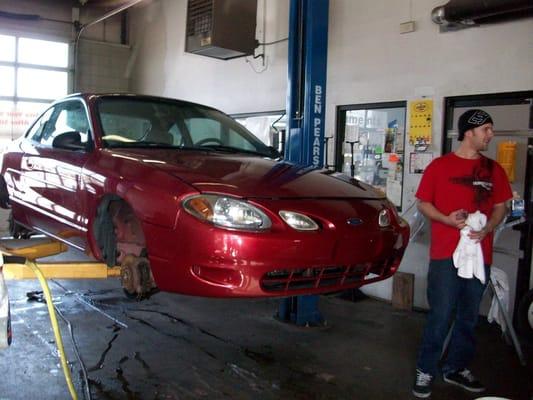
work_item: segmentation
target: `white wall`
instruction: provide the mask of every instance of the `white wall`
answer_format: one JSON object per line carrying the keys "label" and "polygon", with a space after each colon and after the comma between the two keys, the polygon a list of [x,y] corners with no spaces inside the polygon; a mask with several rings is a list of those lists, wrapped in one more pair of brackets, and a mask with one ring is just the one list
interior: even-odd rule
{"label": "white wall", "polygon": [[[430,18],[431,10],[445,0],[330,0],[328,69],[326,105],[326,135],[334,134],[336,105],[416,99],[424,95],[434,99],[433,122],[434,144],[429,150],[439,155],[443,120],[443,97],[450,96],[529,90],[533,90],[533,24],[531,19],[472,28],[443,34]],[[285,108],[287,65],[287,42],[267,47],[268,68],[262,73],[253,72],[249,64],[261,69],[255,60],[248,64],[244,58],[227,61],[220,61],[184,52],[186,0],[156,0],[133,11],[132,35],[135,57],[131,88],[135,91],[181,98],[211,105],[230,113],[240,113],[276,110]],[[258,38],[265,34],[267,42],[287,37],[289,0],[259,0],[259,9],[266,17],[266,29],[262,32],[262,15],[258,19]],[[400,270],[416,273],[415,305],[425,306],[425,279],[427,264],[427,233],[423,233],[420,243],[411,243]],[[406,207],[411,203],[421,175],[406,174],[404,196]],[[366,287],[367,293],[390,299],[391,280]],[[399,34],[399,24],[409,20],[416,20],[416,32]],[[406,154],[413,150],[406,145]]]}
{"label": "white wall", "polygon": [[[263,69],[261,61],[248,57],[249,63],[243,58],[226,61],[219,60],[185,52],[186,0],[156,0],[139,6],[132,10],[131,26],[131,35],[135,62],[131,77],[132,90],[142,93],[175,97],[214,106],[229,113],[267,111],[285,109],[287,69],[287,42],[267,47],[267,68],[263,73],[254,72],[252,67],[259,71]],[[266,25],[265,34],[266,42],[288,37],[288,0],[267,0],[266,5]],[[264,0],[258,0],[258,38],[263,38],[262,29],[262,17]]]}

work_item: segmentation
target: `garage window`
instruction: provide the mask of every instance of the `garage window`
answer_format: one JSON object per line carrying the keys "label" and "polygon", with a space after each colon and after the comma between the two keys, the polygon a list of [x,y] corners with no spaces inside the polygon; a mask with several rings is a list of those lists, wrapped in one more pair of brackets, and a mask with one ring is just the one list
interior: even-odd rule
{"label": "garage window", "polygon": [[406,101],[349,105],[337,107],[337,120],[335,169],[384,191],[387,196],[397,207],[401,211],[402,204],[404,153]]}
{"label": "garage window", "polygon": [[39,114],[45,109],[48,103],[67,94],[69,74],[68,70],[69,60],[69,45],[65,42],[43,40],[7,35],[0,35],[0,149],[8,142],[22,135]]}
{"label": "garage window", "polygon": [[249,113],[243,114],[234,114],[233,117],[241,124],[267,145],[275,148],[283,154],[284,152],[285,135],[286,127],[286,117],[284,111],[274,111],[270,112]]}

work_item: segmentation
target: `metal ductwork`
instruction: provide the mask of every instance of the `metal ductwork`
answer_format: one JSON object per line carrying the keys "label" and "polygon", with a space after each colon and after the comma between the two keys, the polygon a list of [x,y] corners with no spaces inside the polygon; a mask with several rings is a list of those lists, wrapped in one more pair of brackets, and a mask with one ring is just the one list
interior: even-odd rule
{"label": "metal ductwork", "polygon": [[433,21],[437,24],[441,25],[441,30],[453,30],[481,24],[501,22],[506,21],[533,16],[533,0],[451,0],[447,3],[433,9],[431,15]]}

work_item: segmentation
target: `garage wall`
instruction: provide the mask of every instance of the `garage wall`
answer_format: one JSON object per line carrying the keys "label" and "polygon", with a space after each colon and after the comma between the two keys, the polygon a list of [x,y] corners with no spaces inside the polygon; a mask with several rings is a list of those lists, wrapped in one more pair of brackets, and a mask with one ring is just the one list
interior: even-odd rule
{"label": "garage wall", "polygon": [[[71,30],[71,8],[65,5],[58,5],[56,0],[44,0],[40,1],[24,0],[11,1],[7,0],[0,0],[0,11],[21,14],[29,14],[42,17],[43,19],[37,20],[12,19],[0,17],[0,29],[3,33],[7,34],[15,32],[21,32],[40,39],[47,39],[70,38]],[[44,18],[60,21],[64,21],[66,23],[43,20]]]}
{"label": "garage wall", "polygon": [[[441,33],[430,17],[431,9],[446,2],[442,0],[330,0],[328,71],[326,105],[326,135],[333,135],[335,128],[335,111],[337,105],[417,99],[426,96],[434,99],[433,145],[429,150],[440,155],[441,132],[443,125],[443,98],[447,96],[528,90],[533,89],[533,26],[531,19],[472,28],[455,32]],[[180,98],[210,105],[229,113],[242,113],[285,109],[287,64],[287,41],[266,48],[267,62],[265,68],[256,60],[240,58],[228,61],[222,61],[184,52],[184,35],[186,23],[186,0],[156,0],[135,9],[132,14],[131,32],[135,55],[131,82],[133,91]],[[288,36],[288,0],[258,0],[258,24],[257,37],[266,43]],[[428,238],[427,231],[423,231],[417,242],[410,245],[400,270],[416,274],[415,305],[425,306],[425,279],[427,266]],[[407,208],[412,201],[421,175],[410,175],[406,170],[404,196]],[[364,287],[370,295],[391,299],[391,280]],[[399,34],[399,23],[416,20],[416,32]],[[406,154],[413,150],[407,144]]]}
{"label": "garage wall", "polygon": [[[264,67],[261,61],[250,57],[224,61],[184,52],[185,44],[186,14],[187,0],[157,0],[143,3],[132,10],[130,28],[131,40],[135,60],[131,78],[132,90],[141,93],[175,97],[214,106],[229,113],[285,109],[287,65],[287,42],[267,47],[267,54]],[[258,22],[257,36],[261,42],[265,38],[267,42],[288,37],[288,0],[258,0]],[[262,30],[264,14],[266,29]]]}
{"label": "garage wall", "polygon": [[131,54],[131,50],[130,46],[91,40],[81,39],[79,45],[78,78],[78,91],[83,92],[129,92],[129,62]]}
{"label": "garage wall", "polygon": [[[130,57],[130,46],[121,45],[121,16],[117,15],[84,30],[79,48],[80,56],[77,91],[129,91],[129,78],[127,72],[127,67]],[[50,0],[0,0],[0,11],[10,13],[34,17],[30,18],[8,18],[0,16],[0,33],[49,40],[55,40],[73,43],[75,36],[75,31],[71,22],[79,15],[79,21],[83,24],[92,21],[108,12],[112,7],[94,6],[89,1],[85,7],[73,2]],[[69,91],[74,91],[72,80],[69,85]],[[77,5],[76,9],[72,9],[72,4]]]}

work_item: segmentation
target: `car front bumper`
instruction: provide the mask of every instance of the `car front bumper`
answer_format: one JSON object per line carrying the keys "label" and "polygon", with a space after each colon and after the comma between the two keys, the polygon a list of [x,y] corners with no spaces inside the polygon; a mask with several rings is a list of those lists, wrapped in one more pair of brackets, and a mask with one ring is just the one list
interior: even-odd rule
{"label": "car front bumper", "polygon": [[[144,226],[152,272],[159,288],[164,291],[211,297],[260,297],[287,296],[324,293],[359,287],[365,284],[390,277],[399,266],[409,238],[409,226],[398,220],[386,228],[363,226],[356,230],[338,223],[318,232],[298,232],[290,228],[273,226],[270,232],[251,232],[233,231],[206,224],[184,212],[178,216],[175,230],[169,230],[153,225]],[[346,215],[342,210],[337,210],[341,221]]]}

